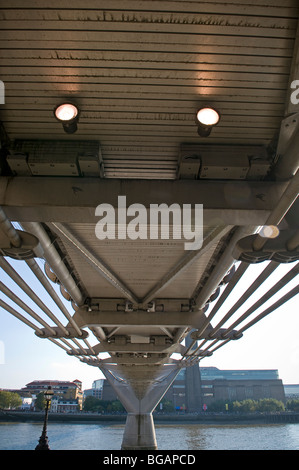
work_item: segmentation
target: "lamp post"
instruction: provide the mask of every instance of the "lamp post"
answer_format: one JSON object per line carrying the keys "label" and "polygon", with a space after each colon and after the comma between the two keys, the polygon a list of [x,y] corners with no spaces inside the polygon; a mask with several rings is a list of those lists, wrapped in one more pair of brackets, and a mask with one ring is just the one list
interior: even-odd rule
{"label": "lamp post", "polygon": [[50,408],[51,399],[54,393],[49,385],[47,391],[44,392],[44,396],[46,401],[45,415],[43,429],[41,436],[39,439],[39,443],[36,447],[35,450],[50,450],[50,448],[48,444],[47,429],[47,425],[49,406]]}

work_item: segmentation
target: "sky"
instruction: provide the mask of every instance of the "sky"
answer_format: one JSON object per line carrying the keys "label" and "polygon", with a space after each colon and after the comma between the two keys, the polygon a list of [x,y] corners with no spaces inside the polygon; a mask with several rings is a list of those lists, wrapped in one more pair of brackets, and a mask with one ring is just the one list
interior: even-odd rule
{"label": "sky", "polygon": [[[217,367],[221,369],[277,369],[280,377],[284,384],[299,384],[299,297],[298,295],[270,314],[245,332],[242,338],[236,341],[231,341],[214,353],[211,357],[203,359],[199,365],[203,367]],[[33,380],[64,380],[71,381],[75,379],[81,380],[83,384],[83,389],[91,388],[93,381],[104,377],[98,368],[82,363],[74,357],[68,355],[65,351],[46,339],[37,338],[32,329],[0,307],[0,388],[11,388],[18,389],[24,387]],[[31,272],[23,262],[13,261],[12,266],[22,267],[21,271],[26,281],[41,297],[44,302],[55,311],[65,325],[68,321],[60,314],[52,300],[47,297],[39,283],[33,276]],[[249,280],[256,276],[266,265],[251,265],[249,270],[233,292],[232,301],[249,286]],[[7,276],[0,268],[0,280],[22,298],[26,297]],[[278,280],[290,269],[295,265],[293,263],[280,266],[269,281],[269,285]],[[223,313],[219,312],[211,322],[214,327]],[[298,283],[298,274],[294,281],[283,292],[288,291]],[[0,297],[11,305],[15,305],[6,298],[0,290]],[[257,293],[255,300],[266,290],[264,286]],[[277,296],[264,306],[271,304],[281,296]],[[97,344],[94,337],[89,338],[92,345]],[[73,312],[69,302],[65,301],[65,305]],[[248,318],[254,318],[255,314]],[[35,307],[36,312],[40,311]],[[262,311],[265,307],[257,311]],[[249,304],[253,303],[252,299]]]}

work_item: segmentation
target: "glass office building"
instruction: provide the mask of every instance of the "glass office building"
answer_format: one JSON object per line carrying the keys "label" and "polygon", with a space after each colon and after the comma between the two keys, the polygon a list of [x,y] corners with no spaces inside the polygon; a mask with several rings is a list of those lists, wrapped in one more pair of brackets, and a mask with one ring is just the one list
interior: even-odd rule
{"label": "glass office building", "polygon": [[278,370],[273,369],[269,370],[221,370],[215,367],[201,367],[200,369],[201,381],[210,380],[275,380],[279,379]]}

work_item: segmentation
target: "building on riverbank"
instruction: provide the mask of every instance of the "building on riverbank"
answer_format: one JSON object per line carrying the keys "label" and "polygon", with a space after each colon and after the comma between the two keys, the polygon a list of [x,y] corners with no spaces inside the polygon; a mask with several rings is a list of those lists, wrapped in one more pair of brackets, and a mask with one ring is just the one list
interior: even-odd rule
{"label": "building on riverbank", "polygon": [[257,400],[265,398],[273,398],[285,403],[286,399],[283,383],[278,374],[278,370],[220,370],[215,367],[207,367],[205,368],[200,368],[201,382],[201,396],[204,403],[207,407],[214,401],[242,401],[248,399]]}
{"label": "building on riverbank", "polygon": [[[194,373],[193,378],[187,368],[182,370],[164,397],[167,400],[171,401],[177,410],[185,410],[190,412],[206,410],[214,401],[241,401],[247,399],[258,400],[264,398],[274,398],[285,403],[285,395],[282,381],[279,377],[277,370],[221,370],[215,367],[207,367],[201,368],[195,366],[189,369],[194,369]],[[192,390],[192,398],[190,401],[190,390]],[[192,408],[187,404],[192,403]]]}
{"label": "building on riverbank", "polygon": [[82,382],[77,379],[71,382],[69,381],[47,380],[35,380],[27,384],[26,386],[20,390],[24,392],[29,392],[35,399],[39,393],[46,391],[49,386],[51,387],[54,393],[53,397],[51,401],[51,407],[52,411],[57,412],[65,412],[78,410],[82,410],[83,402],[83,397]]}
{"label": "building on riverbank", "polygon": [[[171,402],[176,411],[194,413],[209,409],[210,404],[216,401],[242,401],[246,399],[258,400],[264,398],[273,398],[286,403],[288,389],[279,378],[278,370],[221,370],[215,367],[201,367],[196,366],[181,370],[176,379],[168,390],[163,399]],[[106,379],[98,379],[93,382],[92,389],[82,390],[82,383],[76,379],[72,382],[48,380],[41,381],[37,380],[31,382],[19,391],[13,390],[20,394],[29,393],[34,398],[41,392],[46,390],[50,385],[54,392],[51,409],[52,412],[65,412],[81,410],[83,405],[83,397],[92,396],[107,401],[113,401],[118,399],[117,395]],[[291,392],[299,395],[299,385],[292,385]],[[158,408],[163,411],[163,404]]]}
{"label": "building on riverbank", "polygon": [[88,389],[85,389],[83,392],[83,399],[84,399],[89,396],[100,399],[103,399],[103,392],[104,380],[106,379],[99,379],[92,382],[92,388]]}
{"label": "building on riverbank", "polygon": [[[286,403],[286,398],[283,383],[280,378],[277,370],[221,370],[215,367],[205,367],[201,368],[195,366],[181,370],[176,379],[168,390],[164,396],[164,400],[171,401],[176,411],[185,411],[190,413],[199,412],[206,409],[215,401],[242,401],[246,399],[258,400],[265,398],[273,398]],[[117,395],[107,381],[104,379],[102,396],[104,400],[113,400],[117,399]]]}
{"label": "building on riverbank", "polygon": [[299,384],[284,384],[285,395],[287,400],[298,399],[299,399]]}

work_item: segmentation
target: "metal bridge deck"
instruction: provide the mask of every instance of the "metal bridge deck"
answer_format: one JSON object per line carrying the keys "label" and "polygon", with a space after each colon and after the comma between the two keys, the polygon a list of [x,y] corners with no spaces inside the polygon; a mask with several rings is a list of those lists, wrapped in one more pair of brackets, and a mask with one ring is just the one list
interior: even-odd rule
{"label": "metal bridge deck", "polygon": [[[101,9],[95,1],[78,2],[31,0],[25,5],[18,0],[12,0],[9,5],[0,7],[1,28],[0,77],[5,86],[5,103],[0,104],[1,133],[0,190],[1,251],[0,266],[38,304],[35,312],[1,282],[2,297],[0,306],[27,324],[42,338],[47,338],[81,361],[100,368],[110,380],[131,387],[140,402],[151,394],[150,404],[154,405],[159,384],[172,380],[181,367],[194,365],[220,347],[241,337],[247,328],[298,293],[297,286],[270,307],[249,318],[268,298],[264,298],[251,310],[232,316],[281,262],[291,262],[290,273],[270,290],[270,298],[298,274],[298,127],[299,119],[296,86],[298,78],[298,6],[296,1],[259,0],[250,5],[245,1],[117,1],[101,2]],[[126,196],[127,207],[138,203],[149,217],[151,204],[190,204],[195,222],[195,204],[203,204],[202,247],[186,251],[184,238],[118,237],[100,240],[96,235],[96,206],[105,203],[119,215],[118,196]],[[57,318],[9,265],[9,255],[28,264],[58,305],[62,316]],[[252,262],[265,262],[265,272],[242,293],[233,310],[223,309],[222,304]],[[81,109],[77,133],[68,136],[53,116],[53,109],[64,100],[71,100]],[[195,113],[202,104],[212,104],[221,112],[221,119],[208,138],[201,138],[197,132]],[[248,238],[263,226],[279,227],[277,239]],[[65,308],[52,286],[59,282],[62,297],[69,300],[69,308]],[[191,343],[183,342],[191,331]],[[143,227],[134,225],[135,235]],[[212,321],[217,312],[218,323]]]}

